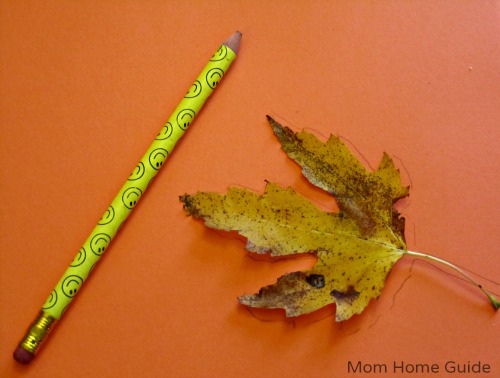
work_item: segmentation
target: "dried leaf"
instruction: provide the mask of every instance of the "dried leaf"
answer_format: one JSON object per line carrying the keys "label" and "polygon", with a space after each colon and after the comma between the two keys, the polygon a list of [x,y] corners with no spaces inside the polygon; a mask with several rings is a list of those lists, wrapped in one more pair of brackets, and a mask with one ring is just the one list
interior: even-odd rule
{"label": "dried leaf", "polygon": [[188,215],[205,220],[205,225],[212,228],[229,231],[235,231],[247,238],[246,250],[258,253],[269,253],[273,256],[283,256],[309,252],[317,256],[317,263],[309,270],[285,274],[276,283],[263,288],[256,294],[240,296],[240,302],[250,307],[285,308],[287,316],[295,316],[308,313],[332,303],[336,303],[336,321],[342,321],[362,312],[371,299],[379,296],[392,266],[407,252],[404,236],[404,220],[393,207],[395,201],[408,195],[408,187],[402,187],[399,172],[385,153],[378,169],[373,172],[366,170],[338,137],[332,136],[325,144],[311,134],[303,131],[296,133],[268,117],[269,122],[288,156],[301,165],[303,174],[313,184],[335,196],[340,212],[324,212],[293,190],[268,182],[262,195],[241,188],[230,188],[226,194],[200,192],[194,195],[185,195],[180,198]]}

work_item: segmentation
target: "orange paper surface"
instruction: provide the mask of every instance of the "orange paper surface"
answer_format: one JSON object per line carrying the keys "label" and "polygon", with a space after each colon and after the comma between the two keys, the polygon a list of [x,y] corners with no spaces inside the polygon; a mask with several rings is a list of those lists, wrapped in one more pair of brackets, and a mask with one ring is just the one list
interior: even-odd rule
{"label": "orange paper surface", "polygon": [[[439,367],[439,373],[412,372],[411,376],[500,376],[498,315],[481,291],[427,263],[404,258],[395,266],[378,301],[373,301],[363,314],[341,324],[334,322],[334,306],[306,316],[287,320],[280,310],[249,310],[237,303],[237,295],[254,292],[283,274],[313,265],[312,258],[274,262],[248,255],[240,238],[210,230],[185,215],[177,196],[202,190],[224,192],[230,184],[263,191],[266,179],[293,187],[324,209],[332,208],[334,201],[302,178],[299,167],[286,157],[266,121],[266,113],[294,130],[307,129],[325,140],[332,133],[342,136],[368,166],[376,167],[384,150],[394,157],[406,184],[411,185],[410,197],[397,205],[407,220],[406,232],[409,249],[433,254],[471,270],[493,293],[500,294],[498,279],[500,214],[498,210],[500,114],[500,9],[496,2],[420,2],[280,1],[264,2],[145,1],[141,2],[101,1],[1,1],[0,6],[0,272],[0,377],[283,377],[410,376],[401,369]],[[238,58],[169,158],[32,364],[24,367],[11,358],[16,345],[99,218],[217,47],[237,29],[244,33]],[[481,364],[484,373],[466,375],[445,371],[448,360],[448,370]]]}

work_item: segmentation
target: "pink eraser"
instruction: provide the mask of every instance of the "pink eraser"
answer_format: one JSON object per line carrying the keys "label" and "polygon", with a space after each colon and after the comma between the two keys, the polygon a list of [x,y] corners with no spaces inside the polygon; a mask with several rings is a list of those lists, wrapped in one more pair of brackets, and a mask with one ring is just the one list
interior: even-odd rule
{"label": "pink eraser", "polygon": [[15,351],[13,355],[15,360],[23,364],[28,364],[34,359],[35,355],[20,346],[18,346]]}

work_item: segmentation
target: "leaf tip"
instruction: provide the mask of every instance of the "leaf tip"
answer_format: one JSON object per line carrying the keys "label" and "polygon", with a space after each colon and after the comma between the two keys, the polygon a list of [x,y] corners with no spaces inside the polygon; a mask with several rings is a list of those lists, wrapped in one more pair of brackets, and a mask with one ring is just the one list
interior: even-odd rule
{"label": "leaf tip", "polygon": [[237,297],[237,298],[240,304],[243,305],[250,307],[254,307],[255,305],[255,303],[256,295],[249,294],[245,294],[243,295]]}
{"label": "leaf tip", "polygon": [[266,118],[269,124],[270,124],[274,131],[276,133],[283,129],[283,126],[273,119],[270,115],[266,115]]}
{"label": "leaf tip", "polygon": [[293,154],[291,151],[295,149],[294,147],[294,143],[298,142],[297,135],[293,130],[286,126],[281,125],[280,123],[276,121],[270,116],[266,115],[268,121],[280,143],[283,149],[289,156],[293,158]]}
{"label": "leaf tip", "polygon": [[191,203],[192,196],[188,194],[184,194],[184,195],[179,196],[179,201],[183,203],[183,208],[188,216],[193,215],[192,202]]}
{"label": "leaf tip", "polygon": [[490,293],[489,298],[495,310],[498,310],[500,307],[500,301],[496,299],[493,295],[491,295]]}

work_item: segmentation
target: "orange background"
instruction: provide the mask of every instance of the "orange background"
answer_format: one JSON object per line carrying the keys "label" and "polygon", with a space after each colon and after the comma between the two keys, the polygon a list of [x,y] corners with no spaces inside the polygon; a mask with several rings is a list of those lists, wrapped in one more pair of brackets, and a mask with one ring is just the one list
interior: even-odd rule
{"label": "orange background", "polygon": [[[406,184],[411,184],[411,196],[397,205],[406,218],[409,249],[435,254],[498,282],[500,214],[498,210],[500,113],[500,2],[464,1],[353,2],[349,1],[0,1],[0,197],[0,377],[323,377],[374,376],[347,373],[347,361],[386,364],[392,369],[393,362],[439,364],[442,370],[446,361],[490,363],[493,377],[500,375],[498,316],[479,290],[425,262],[405,258],[396,265],[379,300],[373,301],[363,314],[342,324],[334,323],[334,305],[312,315],[287,320],[280,311],[249,311],[237,303],[237,296],[274,282],[279,275],[312,265],[312,259],[259,262],[247,254],[241,239],[205,228],[201,223],[185,216],[177,196],[199,190],[224,192],[229,184],[263,191],[266,179],[293,187],[326,209],[334,202],[302,178],[299,167],[285,156],[265,119],[266,113],[296,130],[305,128],[324,139],[331,133],[344,137],[365,163],[376,168],[384,150],[394,157]],[[34,362],[28,367],[17,364],[11,355],[21,336],[103,212],[173,110],[220,43],[236,30],[244,32],[239,56],[119,234]],[[500,285],[479,277],[493,292],[500,293]]]}

